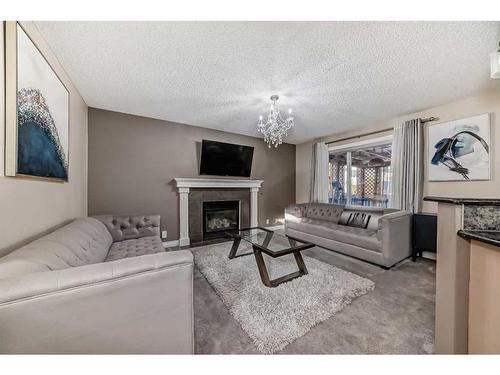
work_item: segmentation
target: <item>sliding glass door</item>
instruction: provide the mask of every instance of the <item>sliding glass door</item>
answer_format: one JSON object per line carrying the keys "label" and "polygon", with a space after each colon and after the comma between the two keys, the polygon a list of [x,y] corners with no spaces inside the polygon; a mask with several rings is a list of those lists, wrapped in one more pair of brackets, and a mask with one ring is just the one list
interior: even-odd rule
{"label": "sliding glass door", "polygon": [[347,171],[348,171],[347,164],[347,153],[342,153],[330,154],[329,161],[329,199],[330,203],[342,204],[346,204],[348,200],[347,193],[348,180]]}
{"label": "sliding glass door", "polygon": [[331,150],[329,158],[329,180],[330,184],[329,195],[329,199],[330,203],[383,207],[388,207],[390,199],[392,174],[391,165],[391,154],[392,144],[387,142],[382,144],[370,144],[340,151]]}

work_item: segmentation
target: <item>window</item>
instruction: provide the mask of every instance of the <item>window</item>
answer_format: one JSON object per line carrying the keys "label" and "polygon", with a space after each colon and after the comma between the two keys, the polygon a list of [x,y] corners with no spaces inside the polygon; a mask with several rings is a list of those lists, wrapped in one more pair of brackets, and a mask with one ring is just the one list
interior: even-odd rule
{"label": "window", "polygon": [[391,161],[392,141],[391,137],[383,137],[370,143],[364,142],[330,148],[329,163],[329,203],[384,207],[388,207],[391,193],[391,182],[392,178]]}

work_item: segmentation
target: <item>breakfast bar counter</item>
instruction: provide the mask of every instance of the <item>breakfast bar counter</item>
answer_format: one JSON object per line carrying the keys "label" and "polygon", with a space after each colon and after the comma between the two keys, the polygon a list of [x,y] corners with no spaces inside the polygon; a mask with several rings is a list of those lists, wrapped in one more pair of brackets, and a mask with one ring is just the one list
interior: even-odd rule
{"label": "breakfast bar counter", "polygon": [[491,353],[500,354],[500,322],[497,318],[500,314],[500,251],[500,199],[437,197],[427,197],[423,200],[438,202],[438,246],[436,270],[436,308],[435,351],[442,354]]}

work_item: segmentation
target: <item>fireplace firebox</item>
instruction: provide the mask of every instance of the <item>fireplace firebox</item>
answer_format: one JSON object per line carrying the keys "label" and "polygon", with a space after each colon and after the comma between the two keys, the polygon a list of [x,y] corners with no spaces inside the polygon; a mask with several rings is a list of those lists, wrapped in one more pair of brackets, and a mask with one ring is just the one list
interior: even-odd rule
{"label": "fireplace firebox", "polygon": [[240,208],[239,210],[240,202],[237,200],[228,200],[224,201],[203,201],[203,240],[207,240],[226,237],[225,232],[231,230],[239,229],[240,215]]}

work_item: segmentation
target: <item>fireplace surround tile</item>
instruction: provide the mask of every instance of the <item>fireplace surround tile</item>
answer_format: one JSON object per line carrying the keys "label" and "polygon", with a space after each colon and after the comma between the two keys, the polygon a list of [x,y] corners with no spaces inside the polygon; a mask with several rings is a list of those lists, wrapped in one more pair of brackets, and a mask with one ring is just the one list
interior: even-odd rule
{"label": "fireplace surround tile", "polygon": [[191,243],[199,243],[203,241],[203,201],[223,201],[227,200],[234,201],[240,201],[240,227],[248,227],[250,223],[250,190],[243,188],[230,188],[226,189],[220,188],[192,188],[189,193],[188,204],[189,232]]}

